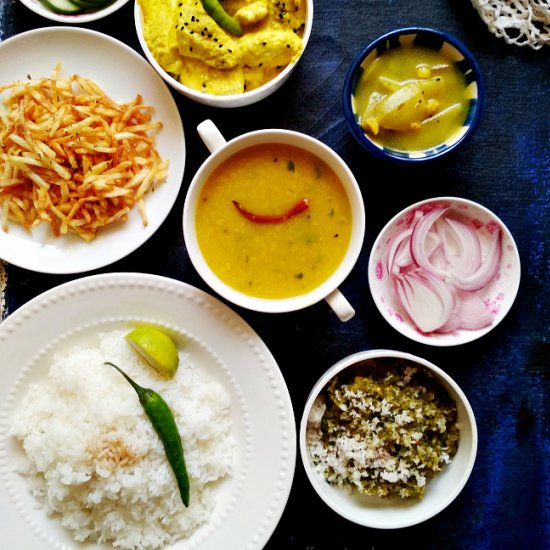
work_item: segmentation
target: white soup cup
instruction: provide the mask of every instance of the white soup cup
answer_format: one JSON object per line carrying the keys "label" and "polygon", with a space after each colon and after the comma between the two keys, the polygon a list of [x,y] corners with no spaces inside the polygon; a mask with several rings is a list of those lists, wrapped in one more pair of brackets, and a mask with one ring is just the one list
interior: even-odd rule
{"label": "white soup cup", "polygon": [[[186,247],[191,260],[198,273],[215,292],[232,303],[244,308],[256,311],[272,313],[281,313],[303,309],[324,299],[343,322],[351,319],[355,313],[354,309],[338,288],[355,265],[363,245],[365,225],[365,214],[362,196],[356,180],[350,169],[334,151],[318,140],[304,134],[293,131],[280,129],[268,129],[249,132],[227,142],[212,121],[206,120],[199,125],[197,129],[200,136],[212,154],[197,171],[188,189],[183,212],[183,230]],[[321,284],[307,293],[287,298],[263,298],[245,294],[228,285],[213,272],[204,257],[198,242],[195,224],[196,206],[203,187],[214,170],[227,159],[241,150],[257,145],[267,143],[291,145],[307,151],[318,157],[332,169],[340,180],[348,196],[352,213],[352,228],[350,242],[344,257],[335,271]]]}

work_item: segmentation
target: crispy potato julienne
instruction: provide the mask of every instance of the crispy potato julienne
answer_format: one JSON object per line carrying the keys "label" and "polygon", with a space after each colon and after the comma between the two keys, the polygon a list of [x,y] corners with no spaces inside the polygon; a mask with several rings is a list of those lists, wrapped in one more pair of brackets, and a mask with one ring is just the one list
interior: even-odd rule
{"label": "crispy potato julienne", "polygon": [[151,134],[162,128],[162,122],[153,122],[153,107],[144,105],[140,94],[130,103],[119,104],[108,97],[99,86],[89,79],[76,75],[60,79],[60,65],[56,65],[52,78],[33,78],[0,86],[0,93],[12,92],[3,102],[7,109],[0,109],[0,225],[5,232],[11,220],[30,230],[44,221],[49,222],[56,237],[72,231],[88,242],[93,240],[100,228],[118,220],[126,220],[129,212],[136,204],[145,227],[147,223],[144,201],[145,194],[166,179],[168,162],[161,159]]}

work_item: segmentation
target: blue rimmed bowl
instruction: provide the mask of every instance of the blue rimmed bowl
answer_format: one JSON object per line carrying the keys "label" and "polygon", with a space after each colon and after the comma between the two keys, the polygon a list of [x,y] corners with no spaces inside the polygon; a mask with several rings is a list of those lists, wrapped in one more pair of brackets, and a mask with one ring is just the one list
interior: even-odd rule
{"label": "blue rimmed bowl", "polygon": [[[435,159],[447,154],[466,142],[477,128],[483,110],[484,100],[484,84],[478,64],[467,48],[455,38],[446,33],[428,28],[410,27],[395,30],[381,36],[359,52],[353,60],[345,78],[342,95],[344,116],[352,134],[361,146],[374,156],[401,163],[417,163]],[[358,88],[362,80],[366,78],[373,63],[385,53],[398,48],[413,48],[420,47],[442,53],[453,70],[464,78],[463,104],[466,110],[460,123],[437,143],[426,146],[412,147],[395,146],[365,130],[361,124],[361,115],[358,103]],[[400,130],[383,130],[387,135]]]}

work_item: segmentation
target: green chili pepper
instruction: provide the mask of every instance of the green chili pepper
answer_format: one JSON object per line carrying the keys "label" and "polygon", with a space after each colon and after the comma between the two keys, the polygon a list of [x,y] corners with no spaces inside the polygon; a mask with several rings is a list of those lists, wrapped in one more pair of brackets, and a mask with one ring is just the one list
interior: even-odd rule
{"label": "green chili pepper", "polygon": [[187,508],[189,504],[189,480],[185,464],[182,444],[180,435],[172,413],[169,407],[160,395],[151,389],[144,388],[138,385],[126,374],[118,367],[112,363],[106,362],[105,364],[113,367],[121,373],[134,389],[145,412],[163,444],[167,458],[175,476],[183,503]]}
{"label": "green chili pepper", "polygon": [[227,13],[219,0],[201,0],[202,5],[205,10],[214,20],[217,24],[228,32],[239,37],[243,35],[243,31],[238,21]]}

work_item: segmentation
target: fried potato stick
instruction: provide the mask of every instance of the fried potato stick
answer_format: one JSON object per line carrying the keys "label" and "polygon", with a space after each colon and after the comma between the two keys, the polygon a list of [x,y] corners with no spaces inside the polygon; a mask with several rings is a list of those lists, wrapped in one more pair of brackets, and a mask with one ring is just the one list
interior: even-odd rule
{"label": "fried potato stick", "polygon": [[144,199],[148,192],[166,179],[168,162],[162,160],[156,148],[154,136],[162,127],[162,122],[153,120],[153,107],[144,105],[140,94],[130,103],[118,103],[108,97],[96,83],[79,75],[60,78],[61,67],[58,63],[51,78],[33,78],[0,86],[0,94],[8,94],[0,111],[0,223],[3,230],[8,231],[10,220],[30,230],[43,222],[49,223],[55,236],[74,233],[86,241],[92,241],[102,227],[120,220],[126,220],[131,209],[136,205],[144,226],[147,221]]}

